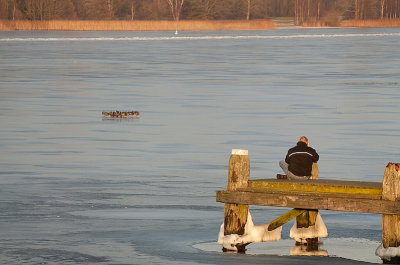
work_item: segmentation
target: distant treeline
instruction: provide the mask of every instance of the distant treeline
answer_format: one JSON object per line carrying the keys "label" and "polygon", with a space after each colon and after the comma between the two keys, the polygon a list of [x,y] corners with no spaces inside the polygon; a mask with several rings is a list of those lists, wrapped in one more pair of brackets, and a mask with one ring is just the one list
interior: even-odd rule
{"label": "distant treeline", "polygon": [[0,19],[5,20],[119,20],[241,20],[267,19],[274,17],[294,17],[296,24],[300,25],[306,22],[330,21],[334,23],[343,19],[365,20],[370,19],[392,19],[400,17],[400,0],[0,0]]}

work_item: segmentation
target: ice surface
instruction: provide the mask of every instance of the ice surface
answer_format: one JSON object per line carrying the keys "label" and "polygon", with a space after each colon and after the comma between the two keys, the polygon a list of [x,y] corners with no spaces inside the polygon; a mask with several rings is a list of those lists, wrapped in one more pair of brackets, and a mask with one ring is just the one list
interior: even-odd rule
{"label": "ice surface", "polygon": [[282,227],[280,227],[272,231],[268,231],[269,222],[265,224],[259,225],[254,225],[251,215],[249,210],[247,220],[245,227],[245,233],[242,235],[233,234],[231,235],[224,235],[224,223],[221,225],[220,230],[218,237],[218,243],[228,250],[233,251],[237,251],[236,244],[243,243],[241,244],[254,243],[252,242],[258,243],[263,242],[278,241],[281,239],[281,235]]}
{"label": "ice surface", "polygon": [[307,246],[303,245],[297,245],[292,249],[290,251],[290,255],[293,256],[328,256],[328,252],[325,250],[321,249],[311,250],[307,249]]}
{"label": "ice surface", "polygon": [[[206,31],[182,32],[178,37],[196,37],[191,39],[170,39],[174,32],[82,32],[16,31],[2,32],[0,44],[1,75],[0,80],[0,191],[1,263],[9,265],[32,264],[81,264],[83,260],[98,264],[151,264],[176,265],[217,264],[360,264],[353,260],[382,263],[375,251],[381,242],[381,217],[377,215],[334,212],[322,212],[329,234],[323,245],[330,257],[286,257],[295,242],[288,236],[292,224],[283,227],[281,241],[250,244],[246,255],[223,255],[215,237],[223,217],[223,204],[215,202],[215,191],[226,187],[228,164],[231,148],[249,149],[251,164],[251,179],[272,178],[280,171],[278,163],[300,135],[307,135],[321,157],[319,163],[320,179],[381,181],[384,169],[389,161],[398,162],[399,150],[396,144],[400,128],[399,79],[400,60],[393,54],[400,41],[399,28],[340,29],[295,29],[270,31]],[[284,209],[265,210],[250,209],[255,223],[266,223],[284,213]],[[101,111],[138,110],[142,114],[136,119],[103,119]],[[191,244],[213,241],[217,253],[196,250]]]}
{"label": "ice surface", "polygon": [[285,36],[276,35],[270,36],[251,35],[249,36],[244,35],[236,36],[213,36],[179,37],[174,36],[172,37],[123,37],[90,37],[92,38],[78,37],[80,38],[75,37],[49,38],[50,37],[42,38],[0,38],[0,42],[33,42],[31,41],[40,42],[52,42],[56,41],[61,42],[72,42],[103,41],[166,41],[189,40],[215,40],[250,39],[282,39],[305,38],[327,38],[350,37],[348,38],[357,37],[375,37],[396,36],[400,36],[400,33],[357,33],[355,34],[311,34],[313,35],[305,34],[300,34]]}
{"label": "ice surface", "polygon": [[[284,239],[285,234],[283,229],[282,234],[282,240],[273,242],[265,242],[256,244],[252,244],[246,247],[246,254],[253,256],[264,256],[278,255],[282,257],[293,256],[320,256],[320,264],[331,264],[327,259],[323,259],[324,256],[335,257],[341,257],[344,265],[346,260],[356,260],[370,263],[381,264],[382,262],[381,258],[375,255],[375,251],[380,244],[378,241],[361,238],[336,238],[328,237],[323,240],[323,244],[319,244],[317,248],[313,248],[311,249],[304,245],[295,245],[294,239]],[[195,248],[208,252],[221,253],[221,246],[214,241],[194,245]],[[294,264],[289,262],[286,264]],[[355,245],[357,249],[355,252]],[[253,212],[253,218],[255,217]]]}
{"label": "ice surface", "polygon": [[296,242],[305,243],[307,238],[317,238],[327,237],[328,235],[327,229],[319,213],[318,212],[315,225],[307,228],[297,228],[297,223],[295,222],[291,230],[290,231],[290,237],[295,239]]}

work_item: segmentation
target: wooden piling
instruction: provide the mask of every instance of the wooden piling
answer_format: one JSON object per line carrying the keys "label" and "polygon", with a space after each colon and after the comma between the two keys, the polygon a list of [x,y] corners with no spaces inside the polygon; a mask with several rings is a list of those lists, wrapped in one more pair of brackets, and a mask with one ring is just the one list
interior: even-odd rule
{"label": "wooden piling", "polygon": [[[399,164],[388,163],[385,170],[383,178],[382,187],[382,200],[395,201],[400,201],[400,179]],[[400,215],[392,214],[382,214],[382,235],[383,241],[382,243],[384,248],[393,247],[400,247]],[[382,260],[386,264],[400,264],[400,256],[396,256],[391,258],[390,260]]]}
{"label": "wooden piling", "polygon": [[[310,211],[306,211],[300,215],[297,216],[296,219],[297,228],[307,228],[311,226],[315,225],[316,218],[318,214],[318,210],[308,210]],[[319,178],[319,172],[318,165],[317,163],[313,163],[312,168],[312,174],[310,179],[314,179],[315,180]],[[318,236],[317,238],[307,238],[305,244],[309,246],[309,245],[313,245],[318,244],[319,240]],[[305,243],[297,242],[296,241],[296,245],[300,245]]]}
{"label": "wooden piling", "polygon": [[[257,205],[296,208],[272,221],[268,230],[273,230],[292,219],[297,218],[297,229],[315,225],[318,210],[329,210],[351,212],[382,214],[382,245],[377,251],[384,248],[381,256],[384,264],[400,264],[400,256],[390,257],[391,253],[397,253],[398,250],[390,248],[400,248],[400,163],[389,163],[386,167],[382,182],[339,181],[335,180],[318,180],[318,168],[316,163],[313,172],[313,179],[306,181],[296,180],[263,179],[249,180],[250,170],[250,163],[247,155],[247,151],[239,150],[238,153],[233,152],[229,162],[228,185],[226,191],[216,191],[216,201],[225,203],[225,218],[224,235],[234,234],[243,235],[248,213],[248,205]],[[307,244],[314,248],[318,242],[318,238],[307,239]],[[239,250],[244,250],[244,246],[236,246]]]}
{"label": "wooden piling", "polygon": [[310,178],[310,179],[314,179],[314,180],[319,178],[319,172],[318,165],[317,163],[313,163],[312,168],[312,174]]}
{"label": "wooden piling", "polygon": [[[318,214],[318,210],[307,210],[301,214],[296,217],[296,225],[298,229],[301,228],[308,228],[315,225],[317,216]],[[297,242],[296,240],[296,245],[313,245],[318,244],[320,238],[316,237],[314,238],[307,238],[306,237],[305,242]]]}
{"label": "wooden piling", "polygon": [[298,228],[307,228],[315,225],[317,214],[318,216],[318,210],[309,210],[296,217],[297,227]]}
{"label": "wooden piling", "polygon": [[[247,188],[250,175],[250,163],[247,150],[243,150],[233,149],[229,162],[227,191],[235,191],[240,188]],[[243,235],[245,231],[245,226],[247,221],[248,211],[248,205],[226,203],[224,210],[224,235],[229,235],[234,234]],[[239,252],[245,251],[245,245],[240,244],[236,246]]]}

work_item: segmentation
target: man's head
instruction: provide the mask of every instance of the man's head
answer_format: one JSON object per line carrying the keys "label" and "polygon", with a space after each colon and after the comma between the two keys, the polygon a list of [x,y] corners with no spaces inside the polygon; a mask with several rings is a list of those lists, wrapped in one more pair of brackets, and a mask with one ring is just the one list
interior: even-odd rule
{"label": "man's head", "polygon": [[299,142],[303,142],[307,144],[308,146],[309,144],[308,140],[306,136],[301,136],[299,140]]}

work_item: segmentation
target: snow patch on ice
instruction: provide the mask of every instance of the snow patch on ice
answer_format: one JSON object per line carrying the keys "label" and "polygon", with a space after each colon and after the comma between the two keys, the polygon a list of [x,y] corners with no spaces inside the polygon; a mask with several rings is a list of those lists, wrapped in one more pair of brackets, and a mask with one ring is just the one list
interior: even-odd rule
{"label": "snow patch on ice", "polygon": [[296,221],[290,231],[290,237],[295,239],[296,242],[305,243],[307,238],[316,238],[327,237],[328,235],[327,229],[319,213],[318,214],[316,220],[315,225],[307,228],[297,228],[297,223]]}
{"label": "snow patch on ice", "polygon": [[375,254],[375,255],[381,257],[379,258],[384,259],[390,261],[391,258],[393,257],[400,256],[400,247],[393,247],[383,248],[383,243],[376,249]]}
{"label": "snow patch on ice", "polygon": [[218,237],[218,244],[222,245],[226,249],[232,251],[237,251],[236,244],[240,243],[245,244],[255,242],[260,242],[277,241],[281,240],[281,236],[282,226],[272,231],[268,231],[269,223],[260,225],[254,225],[250,212],[248,213],[247,221],[245,227],[245,231],[243,235],[231,234],[233,235],[224,235],[224,223],[222,223]]}

